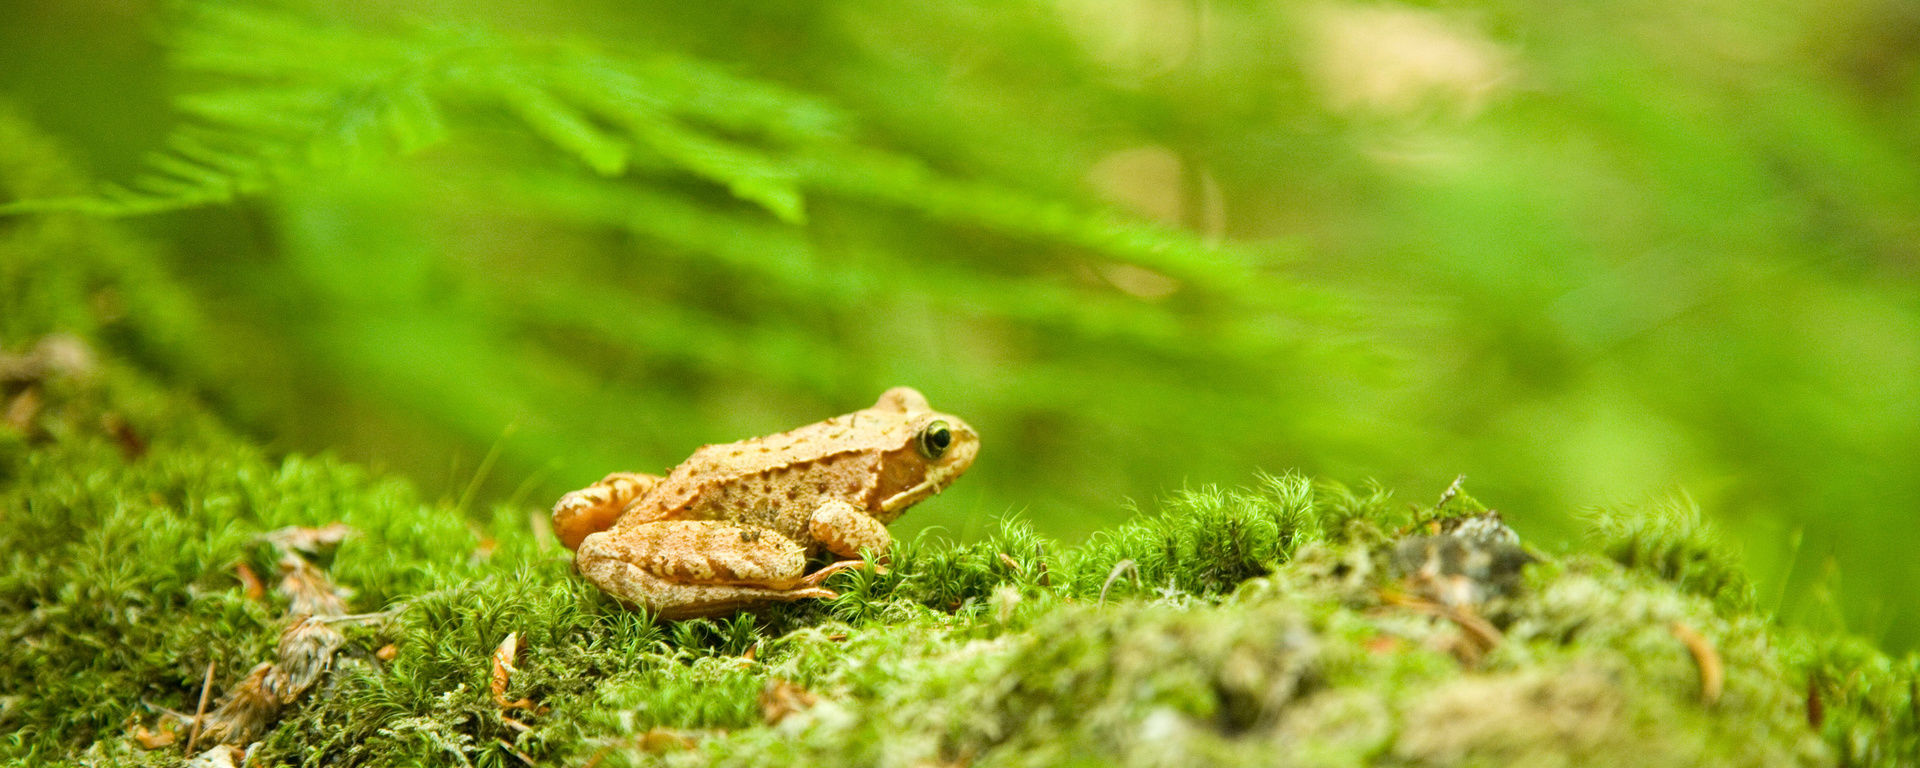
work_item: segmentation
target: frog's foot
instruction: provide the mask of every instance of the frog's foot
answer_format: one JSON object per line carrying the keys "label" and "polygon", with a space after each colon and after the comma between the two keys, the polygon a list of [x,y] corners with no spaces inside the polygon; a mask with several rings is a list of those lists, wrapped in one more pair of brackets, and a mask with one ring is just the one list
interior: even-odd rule
{"label": "frog's foot", "polygon": [[724,585],[688,584],[662,579],[635,565],[616,561],[606,561],[597,566],[581,563],[581,573],[586,576],[592,568],[595,572],[588,579],[624,602],[647,610],[657,618],[670,621],[723,615],[776,603],[810,598],[827,599],[838,597],[838,593],[822,588],[801,588],[782,590]]}
{"label": "frog's foot", "polygon": [[[804,586],[811,587],[816,587],[827,578],[838,573],[849,570],[861,569],[867,566],[866,561],[860,559],[839,560],[801,579],[799,583]],[[883,575],[887,573],[886,568],[876,565],[872,567],[876,572]]]}
{"label": "frog's foot", "polygon": [[722,521],[660,521],[616,528],[587,536],[577,550],[575,564],[584,578],[615,597],[647,609],[662,619],[678,619],[717,615],[780,601],[838,597],[804,576],[805,554],[797,543],[765,528]]}
{"label": "frog's foot", "polygon": [[566,494],[555,504],[552,514],[553,529],[556,535],[567,548],[576,550],[586,536],[612,527],[620,516],[625,506],[645,493],[661,480],[659,476],[619,472],[610,474],[595,484]]}

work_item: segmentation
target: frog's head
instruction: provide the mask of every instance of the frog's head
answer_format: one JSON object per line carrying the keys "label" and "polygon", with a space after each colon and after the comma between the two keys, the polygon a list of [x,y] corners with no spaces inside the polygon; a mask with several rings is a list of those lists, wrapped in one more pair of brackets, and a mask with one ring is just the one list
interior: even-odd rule
{"label": "frog's head", "polygon": [[883,452],[874,517],[889,523],[912,505],[939,492],[956,479],[972,464],[978,449],[978,435],[968,424],[955,416],[934,411],[922,394],[912,388],[897,387],[884,392],[870,411],[893,422],[886,431],[890,439]]}

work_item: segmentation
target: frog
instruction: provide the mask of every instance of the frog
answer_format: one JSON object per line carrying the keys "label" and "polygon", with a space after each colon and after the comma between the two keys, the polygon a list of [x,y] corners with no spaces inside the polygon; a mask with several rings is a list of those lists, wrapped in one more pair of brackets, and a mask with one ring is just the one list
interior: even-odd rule
{"label": "frog", "polygon": [[[893,540],[887,527],[913,505],[943,491],[972,465],[979,448],[979,434],[961,418],[933,410],[924,395],[909,386],[886,389],[873,406],[773,435],[704,446],[664,475],[617,471],[588,487],[565,494],[552,508],[553,532],[573,552],[576,571],[588,582],[622,602],[666,621],[717,616],[789,601],[839,597],[821,584],[830,576],[883,559]],[[836,559],[812,573],[804,573],[810,558],[825,552]]]}

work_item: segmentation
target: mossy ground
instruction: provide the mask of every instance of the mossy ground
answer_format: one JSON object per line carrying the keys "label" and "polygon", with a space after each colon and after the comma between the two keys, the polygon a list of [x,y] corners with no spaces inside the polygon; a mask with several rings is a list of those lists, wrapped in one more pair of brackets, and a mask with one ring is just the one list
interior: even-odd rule
{"label": "mossy ground", "polygon": [[[1593,551],[1547,556],[1526,568],[1517,590],[1465,617],[1406,596],[1394,545],[1434,520],[1483,511],[1465,495],[1431,509],[1292,475],[1265,477],[1244,490],[1195,489],[1075,548],[1044,539],[1013,519],[971,545],[924,537],[900,543],[884,573],[854,572],[829,582],[843,597],[718,620],[652,623],[573,578],[565,552],[536,534],[536,505],[501,505],[485,515],[422,500],[408,485],[326,457],[274,456],[225,428],[178,385],[192,365],[156,366],[189,318],[173,310],[161,278],[115,267],[128,245],[86,219],[0,222],[8,315],[0,341],[11,356],[58,332],[95,356],[10,382],[9,403],[31,388],[35,402],[0,429],[0,642],[0,758],[13,764],[166,765],[186,761],[179,744],[147,751],[131,735],[171,711],[192,713],[210,663],[215,700],[272,655],[287,621],[281,595],[249,596],[241,571],[276,573],[266,531],[343,522],[358,532],[319,563],[370,618],[338,624],[346,639],[322,682],[286,709],[246,756],[249,765],[553,765],[612,764],[1069,765],[1077,764],[1552,765],[1616,762],[1657,765],[1909,764],[1920,757],[1916,661],[1891,659],[1854,638],[1795,634],[1756,609],[1748,583],[1687,506],[1615,511],[1596,517]],[[493,652],[512,633],[522,649],[504,695],[537,707],[503,711],[492,696]],[[14,184],[38,177],[11,167]]]}

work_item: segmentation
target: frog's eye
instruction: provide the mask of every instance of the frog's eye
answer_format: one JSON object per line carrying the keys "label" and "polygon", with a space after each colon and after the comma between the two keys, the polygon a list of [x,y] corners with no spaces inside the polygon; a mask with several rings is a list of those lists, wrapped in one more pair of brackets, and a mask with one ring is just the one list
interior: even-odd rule
{"label": "frog's eye", "polygon": [[927,425],[917,436],[917,446],[921,454],[929,459],[939,459],[952,444],[952,432],[946,421],[936,420]]}

